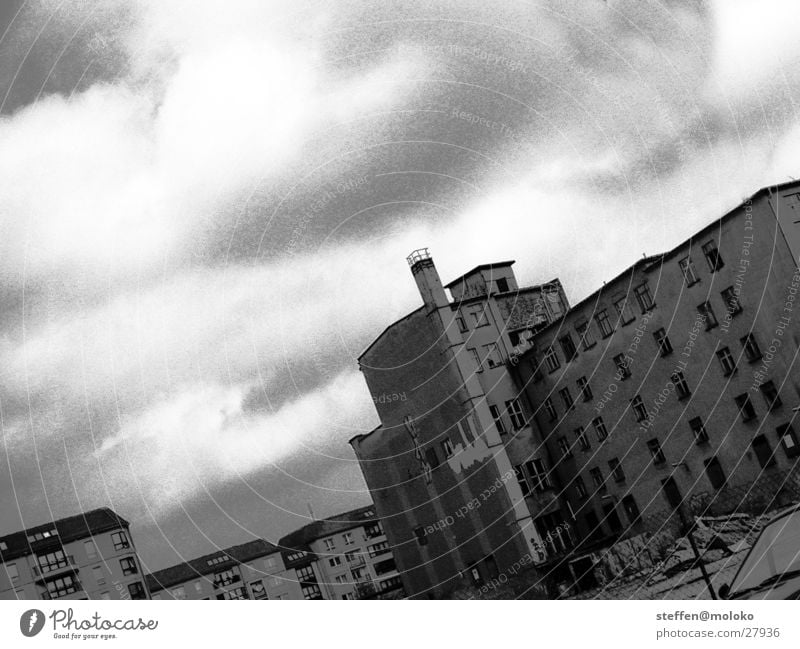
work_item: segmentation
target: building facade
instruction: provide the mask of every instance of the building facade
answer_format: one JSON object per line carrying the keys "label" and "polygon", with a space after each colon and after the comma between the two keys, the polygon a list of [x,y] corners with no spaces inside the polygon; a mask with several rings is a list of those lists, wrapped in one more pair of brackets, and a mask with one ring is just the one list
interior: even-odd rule
{"label": "building facade", "polygon": [[127,521],[108,508],[101,508],[14,533],[0,538],[0,599],[149,599],[149,594]]}
{"label": "building facade", "polygon": [[[528,346],[532,332],[563,315],[569,307],[559,281],[519,289],[510,261],[479,266],[444,287],[427,250],[413,252],[408,261],[424,305],[388,327],[358,359],[382,425],[368,434],[355,437],[351,441],[403,577],[406,592],[412,597],[440,597],[466,584],[488,581],[524,557],[540,564],[569,545],[569,535],[554,490],[549,486],[526,499],[510,454],[526,455],[529,466],[543,476],[549,467],[537,432],[529,427],[530,416],[508,367],[508,362]],[[545,539],[550,529],[563,531],[564,547],[547,546]]]}
{"label": "building facade", "polygon": [[281,550],[261,538],[249,542],[212,553],[153,573],[147,576],[148,585],[153,599],[201,600],[288,599],[303,599],[303,593],[294,571],[286,567]]}

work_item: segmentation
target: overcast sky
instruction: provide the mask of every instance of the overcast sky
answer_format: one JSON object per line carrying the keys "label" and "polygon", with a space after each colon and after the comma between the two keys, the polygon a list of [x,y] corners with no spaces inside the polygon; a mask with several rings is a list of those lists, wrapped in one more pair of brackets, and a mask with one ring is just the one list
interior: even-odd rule
{"label": "overcast sky", "polygon": [[338,513],[370,501],[347,439],[378,424],[355,358],[385,326],[420,303],[404,257],[415,248],[429,246],[445,282],[479,263],[512,258],[521,285],[560,278],[573,303],[640,257],[671,247],[760,187],[800,176],[800,16],[790,0],[511,2],[381,2],[229,0],[2,0],[0,15],[0,534],[106,504],[131,520],[141,555],[149,570],[260,535],[272,540],[307,522],[309,502],[318,516]]}

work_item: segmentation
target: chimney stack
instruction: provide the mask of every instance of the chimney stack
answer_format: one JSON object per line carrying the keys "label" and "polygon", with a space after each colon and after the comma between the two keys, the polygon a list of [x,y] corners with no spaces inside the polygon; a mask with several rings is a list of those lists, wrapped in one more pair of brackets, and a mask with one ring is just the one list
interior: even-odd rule
{"label": "chimney stack", "polygon": [[447,307],[450,303],[431,256],[427,248],[414,250],[407,258],[410,267],[418,287],[419,292],[425,305],[431,308]]}

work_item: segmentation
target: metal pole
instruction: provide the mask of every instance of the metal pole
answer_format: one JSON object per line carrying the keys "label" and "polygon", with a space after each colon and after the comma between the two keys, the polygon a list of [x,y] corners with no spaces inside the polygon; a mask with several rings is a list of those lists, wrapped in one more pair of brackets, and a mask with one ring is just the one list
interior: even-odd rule
{"label": "metal pole", "polygon": [[701,558],[693,536],[694,522],[691,525],[687,523],[683,510],[682,504],[678,509],[679,516],[680,518],[691,547],[700,569],[703,578],[706,584],[712,600],[717,600],[716,594],[712,585],[710,577]]}

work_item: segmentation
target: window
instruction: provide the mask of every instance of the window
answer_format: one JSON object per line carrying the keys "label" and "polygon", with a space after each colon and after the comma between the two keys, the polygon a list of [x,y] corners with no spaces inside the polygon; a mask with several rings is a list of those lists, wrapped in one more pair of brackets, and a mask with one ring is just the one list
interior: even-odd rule
{"label": "window", "polygon": [[309,565],[297,568],[296,567],[295,571],[298,582],[305,583],[309,583],[316,582],[316,576],[313,569],[313,566]]}
{"label": "window", "polygon": [[555,371],[560,367],[560,363],[554,349],[550,345],[545,349],[544,356],[545,364],[547,368],[549,373],[553,373]]}
{"label": "window", "polygon": [[568,410],[573,407],[574,403],[568,388],[565,387],[561,389],[560,388],[559,393],[565,406],[565,409]]}
{"label": "window", "polygon": [[577,349],[570,334],[568,333],[559,339],[560,344],[567,363],[574,359],[577,355]]}
{"label": "window", "polygon": [[578,332],[581,343],[584,350],[588,350],[596,344],[596,342],[590,328],[590,324],[588,320],[585,320],[576,325],[576,331]]}
{"label": "window", "polygon": [[659,348],[660,356],[664,357],[672,353],[673,349],[666,332],[664,328],[659,328],[653,335]]}
{"label": "window", "polygon": [[[440,464],[440,462],[437,454],[435,448],[428,448],[425,452],[426,461],[432,469],[437,468]],[[352,544],[352,540],[351,538],[348,543],[347,537],[351,535],[347,534],[345,536],[345,545]]]}
{"label": "window", "polygon": [[595,317],[597,323],[601,333],[602,337],[605,338],[609,336],[613,333],[614,329],[611,323],[608,315],[607,310],[603,309],[604,310],[599,311]]}
{"label": "window", "polygon": [[451,458],[454,454],[454,450],[453,445],[450,439],[447,438],[441,442],[441,447],[445,458]]}
{"label": "window", "polygon": [[663,491],[668,503],[674,508],[678,508],[681,504],[683,499],[679,489],[675,480],[672,476],[661,481]]}
{"label": "window", "polygon": [[571,447],[566,437],[558,437],[558,444],[562,459],[567,459],[572,457]]}
{"label": "window", "polygon": [[276,558],[271,556],[264,560],[264,565],[266,569],[271,569],[276,567]]}
{"label": "window", "polygon": [[422,546],[427,545],[428,542],[424,527],[418,527],[413,530],[416,538],[418,545]]}
{"label": "window", "polygon": [[530,484],[528,482],[525,477],[522,465],[517,465],[513,467],[516,479],[522,492],[523,497],[527,497],[531,492]]}
{"label": "window", "polygon": [[476,348],[468,348],[468,350],[472,355],[477,367],[476,372],[483,372],[482,362],[480,356]]}
{"label": "window", "polygon": [[[281,578],[279,577],[271,577],[269,580],[269,585],[274,588],[280,587],[281,583]],[[277,597],[278,600],[281,597]]]}
{"label": "window", "polygon": [[389,546],[388,542],[384,541],[368,546],[367,548],[370,558],[373,558],[379,555],[384,553],[389,552]]}
{"label": "window", "polygon": [[633,321],[635,317],[629,305],[626,296],[615,301],[614,305],[619,317],[619,321],[623,326]]}
{"label": "window", "polygon": [[95,544],[93,540],[89,540],[84,542],[84,548],[87,558],[92,559],[97,558],[97,549]]}
{"label": "window", "polygon": [[221,588],[241,581],[241,576],[232,569],[228,569],[214,574],[213,581],[214,588]]}
{"label": "window", "polygon": [[715,328],[718,324],[718,322],[709,301],[706,301],[697,306],[698,311],[705,321],[705,327],[706,331]]}
{"label": "window", "polygon": [[608,437],[608,433],[605,425],[603,421],[602,417],[596,417],[592,422],[595,429],[598,440],[602,441]]}
{"label": "window", "polygon": [[194,587],[197,594],[202,593],[203,588],[202,586],[202,582],[198,581],[194,583]]}
{"label": "window", "polygon": [[389,572],[396,571],[396,564],[394,558],[390,558],[380,561],[374,564],[373,568],[377,576],[384,575]]}
{"label": "window", "polygon": [[[105,591],[100,593],[100,599],[105,600],[110,600],[110,593],[109,591]],[[156,599],[155,595],[152,599]]]}
{"label": "window", "polygon": [[726,480],[724,472],[718,459],[716,456],[703,461],[705,467],[706,473],[713,488],[718,489],[722,488],[725,484]]}
{"label": "window", "polygon": [[680,260],[679,263],[680,268],[683,275],[686,286],[691,286],[699,281],[694,268],[693,263],[690,257],[685,258]]}
{"label": "window", "polygon": [[480,310],[474,311],[471,314],[474,320],[476,327],[481,327],[490,325],[488,319],[486,315],[485,308],[481,308]]}
{"label": "window", "polygon": [[379,591],[383,592],[401,587],[402,583],[401,577],[395,576],[380,582],[379,583]]}
{"label": "window", "polygon": [[593,483],[595,487],[598,492],[602,493],[606,491],[605,480],[599,467],[595,467],[590,469],[590,473]]}
{"label": "window", "polygon": [[[344,545],[351,545],[354,543],[353,539],[352,534],[351,532],[347,532],[343,534]],[[437,462],[438,464],[438,459]]]}
{"label": "window", "polygon": [[344,575],[339,575],[335,577],[335,582],[340,584],[344,584],[348,582],[348,575],[346,574],[342,574]]}
{"label": "window", "polygon": [[262,580],[257,580],[250,583],[250,590],[254,599],[259,600],[263,600],[268,599],[266,590],[264,584]]}
{"label": "window", "polygon": [[756,412],[749,397],[746,393],[735,397],[735,401],[744,422],[748,422],[756,417]]}
{"label": "window", "polygon": [[333,539],[324,539],[324,541],[325,547],[327,551],[331,551],[335,550],[335,543]]}
{"label": "window", "polygon": [[702,250],[708,263],[711,273],[721,269],[725,265],[718,251],[716,243],[712,240],[702,245]]}
{"label": "window", "polygon": [[678,399],[683,399],[687,397],[691,394],[688,385],[682,372],[679,371],[672,373],[671,380],[675,387]]}
{"label": "window", "polygon": [[640,520],[640,514],[639,509],[634,497],[631,495],[627,495],[622,500],[623,508],[631,525],[636,525]]}
{"label": "window", "polygon": [[335,567],[340,566],[342,562],[341,557],[337,556],[336,556],[329,558],[328,562],[329,562],[330,567]]}
{"label": "window", "polygon": [[112,542],[115,550],[119,550],[126,549],[130,547],[129,542],[125,533],[126,532],[116,532],[111,535]]}
{"label": "window", "polygon": [[648,283],[642,283],[633,290],[639,306],[642,313],[649,311],[655,306],[650,293]]}
{"label": "window", "polygon": [[456,319],[455,317],[460,333],[464,333],[468,331],[468,327],[463,317],[457,314]]}
{"label": "window", "polygon": [[138,574],[138,569],[134,558],[130,557],[120,559],[120,566],[122,570],[123,575],[128,576],[126,575]]}
{"label": "window", "polygon": [[577,379],[577,383],[581,397],[584,402],[591,401],[593,397],[593,394],[591,388],[588,383],[587,377],[582,377]]}
{"label": "window", "polygon": [[737,294],[732,286],[725,289],[721,292],[722,298],[726,305],[728,314],[732,316],[741,313],[742,307]]}
{"label": "window", "polygon": [[732,355],[728,347],[724,347],[718,351],[716,355],[720,362],[724,376],[729,376],[736,371],[736,366]]}
{"label": "window", "polygon": [[497,291],[501,293],[506,292],[509,290],[508,282],[506,278],[500,278],[496,280]]}
{"label": "window", "polygon": [[384,533],[381,522],[378,521],[371,523],[364,528],[365,534],[367,538],[374,538],[383,535]]}
{"label": "window", "polygon": [[497,429],[500,434],[505,434],[506,430],[501,417],[498,407],[495,405],[490,405],[489,409],[494,421],[495,425]]}
{"label": "window", "polygon": [[15,563],[11,563],[5,565],[6,570],[9,578],[12,583],[16,582],[19,578],[19,572],[17,567]]}
{"label": "window", "polygon": [[747,359],[750,363],[760,360],[762,358],[762,354],[753,334],[751,333],[739,339],[742,345]]}
{"label": "window", "polygon": [[498,350],[496,343],[491,343],[483,346],[485,356],[489,369],[501,366],[502,362]]}
{"label": "window", "polygon": [[762,393],[767,403],[768,409],[772,411],[778,408],[782,405],[782,401],[776,388],[772,380],[763,383],[760,387]]}
{"label": "window", "polygon": [[525,466],[527,469],[531,485],[535,491],[544,491],[551,488],[547,470],[543,460],[541,459],[535,459],[526,463]]}
{"label": "window", "polygon": [[341,599],[344,600],[353,600],[356,598],[355,597],[354,593],[350,592],[341,595]]}
{"label": "window", "polygon": [[659,442],[657,438],[653,438],[647,442],[647,447],[651,454],[654,465],[659,465],[665,463],[666,459],[662,449]]}
{"label": "window", "polygon": [[583,480],[581,476],[576,476],[575,481],[575,488],[577,495],[579,499],[584,499],[587,495],[587,491]]}
{"label": "window", "polygon": [[67,557],[61,549],[55,551],[43,554],[37,556],[37,563],[42,574],[50,572],[69,565],[71,557]]}
{"label": "window", "polygon": [[[228,559],[226,555],[222,555],[211,558],[207,562],[208,566],[217,565],[226,562]],[[293,555],[290,555],[290,560]]]}
{"label": "window", "polygon": [[141,600],[146,599],[146,595],[144,587],[141,582],[134,582],[128,585],[128,589],[131,600]]}
{"label": "window", "polygon": [[635,416],[636,421],[642,421],[647,418],[647,412],[646,407],[640,395],[636,395],[631,402],[631,406]]}
{"label": "window", "polygon": [[582,450],[590,450],[590,443],[583,427],[579,427],[575,429],[576,440],[579,444]]}
{"label": "window", "polygon": [[547,398],[544,403],[544,406],[547,413],[550,421],[552,421],[556,419],[558,415],[551,398]]}
{"label": "window", "polygon": [[624,482],[626,479],[622,465],[617,458],[614,458],[610,460],[609,459],[608,463],[611,474],[616,482],[619,483]]}
{"label": "window", "polygon": [[81,586],[74,575],[70,574],[53,579],[47,583],[47,590],[48,594],[51,599],[62,597],[79,591],[81,590]]}
{"label": "window", "polygon": [[246,591],[244,587],[239,587],[229,590],[217,595],[217,600],[244,600],[249,599]]}
{"label": "window", "polygon": [[521,430],[526,424],[525,418],[523,414],[521,405],[518,399],[513,399],[506,402],[506,411],[511,421],[512,427],[515,430]]}
{"label": "window", "polygon": [[703,444],[709,442],[709,437],[704,425],[703,421],[699,416],[689,420],[689,425],[694,435],[696,444]]}
{"label": "window", "polygon": [[6,542],[2,541],[0,541],[0,552],[3,552],[8,550]]}
{"label": "window", "polygon": [[627,360],[624,354],[618,354],[613,357],[613,361],[617,368],[617,376],[619,380],[624,380],[630,377],[631,374]]}
{"label": "window", "polygon": [[790,424],[784,424],[777,427],[776,431],[786,454],[789,458],[796,457],[800,452],[800,446],[792,427]]}
{"label": "window", "polygon": [[543,377],[541,369],[541,365],[536,356],[531,353],[531,358],[530,365],[532,380],[535,383],[539,382]]}
{"label": "window", "polygon": [[773,455],[773,451],[765,435],[762,434],[755,437],[752,443],[752,447],[761,468],[767,468],[776,464],[776,461]]}
{"label": "window", "polygon": [[186,600],[186,594],[184,586],[179,586],[170,590],[170,593],[173,598],[177,600]]}

